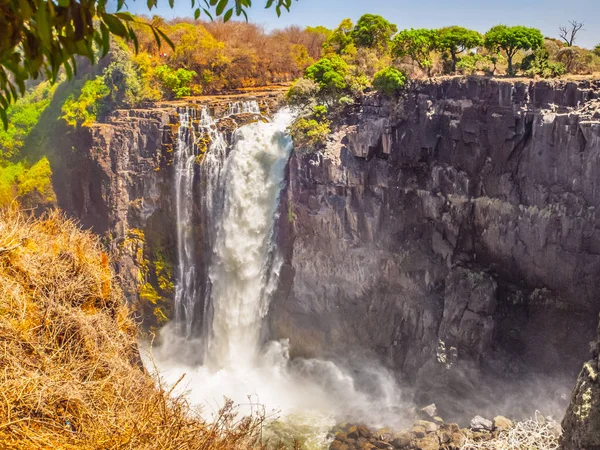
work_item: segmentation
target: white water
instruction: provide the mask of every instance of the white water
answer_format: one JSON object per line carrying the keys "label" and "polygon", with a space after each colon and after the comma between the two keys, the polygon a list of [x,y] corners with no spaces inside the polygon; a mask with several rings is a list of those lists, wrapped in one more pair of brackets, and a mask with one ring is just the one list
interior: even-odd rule
{"label": "white water", "polygon": [[193,196],[194,165],[196,156],[194,151],[195,132],[191,122],[196,111],[187,109],[180,112],[180,123],[177,147],[174,158],[175,174],[175,205],[177,224],[177,255],[178,259],[177,278],[175,293],[175,322],[182,327],[181,332],[189,336],[191,332],[191,320],[185,320],[192,317],[192,312],[197,296],[197,290],[198,282],[195,264],[195,253],[192,224],[192,213],[191,200]]}
{"label": "white water", "polygon": [[[370,383],[368,394],[358,389],[353,376],[330,361],[289,359],[288,341],[266,342],[261,341],[261,328],[276,284],[281,262],[272,243],[274,224],[287,161],[292,148],[291,139],[285,130],[293,118],[288,110],[283,110],[269,123],[258,122],[238,128],[229,155],[224,140],[216,131],[212,120],[203,110],[200,123],[204,131],[211,130],[212,144],[202,164],[202,173],[207,177],[203,205],[209,217],[205,223],[209,229],[206,238],[211,245],[208,294],[204,316],[204,339],[189,339],[195,316],[189,312],[198,300],[195,271],[191,227],[194,152],[181,143],[176,156],[176,180],[179,264],[176,299],[185,315],[176,318],[176,324],[187,331],[176,333],[169,326],[162,331],[163,344],[154,354],[158,367],[168,380],[175,382],[185,371],[190,400],[203,407],[208,416],[222,405],[224,396],[247,408],[247,413],[261,403],[267,412],[276,410],[282,418],[280,423],[302,426],[307,448],[318,448],[324,443],[327,431],[338,419],[389,422],[381,413],[400,405],[401,399],[392,377],[384,371],[368,367],[363,369],[363,375]],[[230,105],[231,111],[251,111],[254,106]],[[181,129],[189,129],[189,117],[182,115]],[[206,351],[203,365],[193,365],[202,351]]]}
{"label": "white water", "polygon": [[277,115],[271,123],[256,122],[238,129],[235,134],[233,148],[224,165],[222,174],[224,199],[223,210],[216,236],[209,275],[212,287],[211,304],[213,309],[212,324],[208,345],[207,364],[214,369],[253,364],[260,344],[259,340],[262,321],[268,309],[271,288],[268,280],[276,277],[277,263],[274,267],[275,273],[271,271],[272,252],[271,239],[277,206],[284,175],[284,171],[292,146],[291,139],[285,131],[290,121],[290,114],[285,112]]}

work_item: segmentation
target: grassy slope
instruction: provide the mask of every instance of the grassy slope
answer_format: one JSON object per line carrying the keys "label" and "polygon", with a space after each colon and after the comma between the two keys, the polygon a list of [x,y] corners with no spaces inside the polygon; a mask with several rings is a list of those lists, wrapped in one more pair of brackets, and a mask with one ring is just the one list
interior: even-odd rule
{"label": "grassy slope", "polygon": [[137,350],[137,326],[132,319],[110,267],[109,260],[96,238],[54,212],[39,220],[28,219],[12,209],[0,210],[0,385],[0,448],[5,449],[190,449],[247,449],[254,445],[261,418],[246,419],[236,422],[231,407],[225,409],[214,425],[206,425],[182,398],[170,396],[155,378],[142,368]]}

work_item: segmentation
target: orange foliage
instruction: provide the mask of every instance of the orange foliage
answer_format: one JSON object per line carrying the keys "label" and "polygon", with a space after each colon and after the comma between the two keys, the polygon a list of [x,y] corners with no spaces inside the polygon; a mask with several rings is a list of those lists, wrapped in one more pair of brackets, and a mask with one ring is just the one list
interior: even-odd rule
{"label": "orange foliage", "polygon": [[[198,86],[193,91],[208,93],[215,93],[222,90],[268,85],[272,83],[290,81],[302,75],[304,69],[320,58],[324,35],[294,26],[268,33],[261,26],[244,22],[231,21],[226,23],[221,21],[205,22],[186,19],[174,19],[161,25],[161,28],[175,44],[174,50],[164,45],[158,50],[148,27],[138,26],[140,33],[138,37],[140,51],[149,53],[157,64],[166,64],[175,69],[182,67],[196,72],[198,76],[194,81]],[[158,19],[143,19],[155,23]]]}

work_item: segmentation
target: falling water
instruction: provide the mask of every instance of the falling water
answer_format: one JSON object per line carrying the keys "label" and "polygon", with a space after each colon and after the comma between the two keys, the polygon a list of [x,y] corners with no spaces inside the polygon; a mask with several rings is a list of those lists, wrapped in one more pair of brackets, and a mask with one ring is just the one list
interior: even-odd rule
{"label": "falling water", "polygon": [[177,224],[177,255],[178,259],[177,278],[175,293],[175,300],[176,322],[180,332],[188,336],[191,332],[191,321],[185,319],[193,317],[193,309],[198,295],[198,279],[196,271],[194,241],[192,223],[192,209],[194,169],[196,156],[194,151],[195,133],[192,120],[196,111],[186,108],[180,112],[180,123],[177,146],[174,158],[175,174],[175,204]]}
{"label": "falling water", "polygon": [[[229,149],[206,110],[201,111],[197,129],[190,124],[190,112],[186,110],[181,116],[180,141],[175,159],[179,262],[176,299],[179,314],[176,318],[177,328],[184,328],[187,333],[170,333],[168,326],[163,332],[163,345],[155,353],[156,362],[167,380],[176,380],[186,371],[190,401],[217,410],[224,395],[238,404],[248,404],[248,398],[280,413],[284,429],[308,425],[306,448],[322,448],[327,431],[337,419],[376,419],[375,408],[379,412],[398,405],[401,401],[393,377],[384,371],[367,364],[363,376],[373,388],[368,393],[357,387],[355,377],[331,361],[298,359],[290,361],[288,340],[263,342],[260,332],[276,285],[281,262],[273,243],[273,234],[286,163],[293,146],[286,130],[293,117],[288,110],[281,110],[270,123],[256,122],[236,129]],[[210,245],[208,280],[200,280],[195,265],[192,227],[194,162],[197,152],[193,144],[196,133],[209,134],[211,144],[200,166],[200,176],[205,178],[203,185],[203,242]],[[190,332],[196,325],[197,315],[192,312],[204,303],[202,339]],[[258,104],[230,104],[228,113],[258,112]],[[199,282],[206,282],[206,296],[200,300],[198,293]],[[196,364],[196,354],[207,352],[202,365]]]}
{"label": "falling water", "polygon": [[211,283],[212,324],[208,348],[208,363],[213,367],[220,368],[251,361],[255,357],[259,347],[259,336],[262,320],[268,309],[272,255],[271,238],[280,191],[284,176],[284,171],[292,146],[291,139],[285,130],[290,121],[290,112],[280,112],[271,123],[257,122],[240,128],[235,132],[232,150],[225,163],[222,175],[224,199],[222,215],[216,234],[209,276]]}

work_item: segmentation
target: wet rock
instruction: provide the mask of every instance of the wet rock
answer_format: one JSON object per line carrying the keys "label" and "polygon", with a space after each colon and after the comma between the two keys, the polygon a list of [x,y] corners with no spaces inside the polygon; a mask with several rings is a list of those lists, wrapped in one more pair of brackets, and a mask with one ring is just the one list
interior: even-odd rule
{"label": "wet rock", "polygon": [[415,445],[416,449],[423,450],[440,450],[440,442],[438,436],[435,434],[431,434],[416,440]]}
{"label": "wet rock", "polygon": [[411,443],[412,439],[412,435],[410,433],[406,432],[401,432],[403,433],[397,433],[394,437],[394,438],[391,442],[394,448],[399,449],[404,449],[409,447]]}
{"label": "wet rock", "polygon": [[330,445],[329,450],[350,450],[350,448],[348,444],[340,441],[334,440]]}
{"label": "wet rock", "polygon": [[349,427],[346,434],[348,439],[358,439],[360,436],[359,430],[358,426],[354,425],[353,425]]}
{"label": "wet rock", "polygon": [[419,415],[422,419],[427,420],[431,420],[429,419],[433,418],[438,415],[437,408],[435,404],[431,404],[419,410]]}
{"label": "wet rock", "polygon": [[480,416],[476,416],[471,420],[470,425],[470,429],[475,432],[480,431],[492,431],[493,427],[493,422]]}
{"label": "wet rock", "polygon": [[416,420],[413,425],[413,429],[417,427],[423,428],[424,429],[426,433],[430,433],[435,432],[441,427],[439,425],[433,422],[422,420]]}
{"label": "wet rock", "polygon": [[358,431],[361,437],[368,438],[371,436],[371,432],[367,426],[361,424],[361,425],[358,426]]}
{"label": "wet rock", "polygon": [[592,345],[592,359],[584,364],[572,393],[570,403],[562,423],[563,433],[561,441],[563,450],[573,450],[588,449],[593,450],[600,449],[600,363],[600,323],[598,329],[598,338]]}
{"label": "wet rock", "polygon": [[412,427],[411,432],[416,438],[424,438],[427,433],[427,431],[425,427],[417,425]]}
{"label": "wet rock", "polygon": [[493,420],[493,429],[499,431],[507,431],[512,428],[514,426],[513,422],[509,419],[503,416],[496,416]]}

